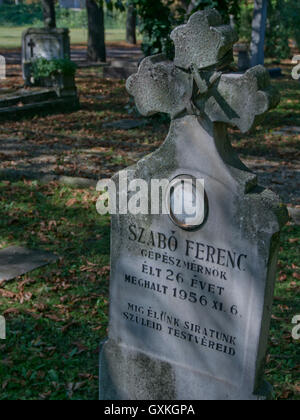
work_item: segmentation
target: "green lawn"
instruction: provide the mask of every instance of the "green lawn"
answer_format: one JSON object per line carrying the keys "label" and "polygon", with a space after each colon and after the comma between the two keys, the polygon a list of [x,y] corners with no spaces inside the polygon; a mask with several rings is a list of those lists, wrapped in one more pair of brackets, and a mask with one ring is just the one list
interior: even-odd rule
{"label": "green lawn", "polygon": [[[0,27],[0,49],[9,48],[7,49],[17,48],[21,47],[21,42],[22,32],[28,28],[26,27]],[[79,44],[86,43],[87,39],[87,29],[86,28],[82,29],[71,29],[71,44]],[[115,29],[108,29],[106,32],[106,40],[109,42],[116,42],[125,40],[125,30]]]}

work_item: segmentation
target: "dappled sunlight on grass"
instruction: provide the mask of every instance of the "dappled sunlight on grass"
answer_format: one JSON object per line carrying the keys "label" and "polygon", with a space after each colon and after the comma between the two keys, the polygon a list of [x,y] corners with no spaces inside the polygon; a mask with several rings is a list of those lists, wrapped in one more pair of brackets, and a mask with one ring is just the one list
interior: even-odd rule
{"label": "dappled sunlight on grass", "polygon": [[[65,399],[75,397],[81,399],[96,399],[98,386],[97,377],[98,348],[100,341],[106,334],[108,302],[109,250],[109,218],[99,216],[95,210],[96,193],[91,190],[74,190],[52,184],[44,186],[29,182],[10,183],[2,182],[0,186],[1,195],[0,208],[1,244],[5,246],[12,244],[22,244],[28,247],[49,250],[56,253],[60,257],[59,262],[25,275],[21,280],[11,282],[4,288],[0,288],[1,304],[1,311],[7,318],[8,340],[0,346],[1,361],[0,370],[2,389],[0,399],[17,399],[46,398]],[[11,202],[18,197],[18,205],[7,208],[6,203]]]}

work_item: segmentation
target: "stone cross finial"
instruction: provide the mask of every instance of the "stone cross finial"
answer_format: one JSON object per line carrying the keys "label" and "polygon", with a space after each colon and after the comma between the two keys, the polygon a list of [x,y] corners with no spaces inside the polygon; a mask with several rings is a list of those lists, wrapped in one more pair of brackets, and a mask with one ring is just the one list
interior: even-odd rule
{"label": "stone cross finial", "polygon": [[277,105],[279,96],[271,89],[268,72],[264,67],[258,66],[243,74],[228,72],[228,66],[233,62],[233,45],[238,39],[233,29],[228,25],[222,25],[221,15],[215,10],[194,13],[186,25],[179,26],[172,32],[171,37],[175,44],[175,57],[174,62],[167,60],[162,54],[145,58],[141,64],[137,73],[129,78],[127,84],[127,90],[134,97],[140,113],[147,116],[160,112],[167,113],[173,118],[184,114],[208,117],[211,122],[221,122],[237,127],[243,132],[250,130],[269,109]]}
{"label": "stone cross finial", "polygon": [[189,70],[193,64],[197,69],[202,69],[217,65],[221,61],[228,55],[231,55],[231,61],[233,60],[232,49],[233,44],[238,41],[237,33],[228,25],[223,25],[222,19],[219,13],[213,9],[211,9],[193,14],[186,25],[179,26],[172,32],[171,37],[175,45],[175,58],[174,63],[177,67]]}

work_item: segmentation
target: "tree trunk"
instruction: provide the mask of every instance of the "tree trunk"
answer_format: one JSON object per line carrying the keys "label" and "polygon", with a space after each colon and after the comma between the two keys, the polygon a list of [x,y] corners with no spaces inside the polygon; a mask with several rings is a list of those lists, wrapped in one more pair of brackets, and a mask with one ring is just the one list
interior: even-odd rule
{"label": "tree trunk", "polygon": [[254,0],[254,13],[252,25],[252,40],[250,49],[251,53],[251,66],[253,67],[260,64],[263,65],[264,63],[264,51],[265,39],[267,16],[267,12],[268,0]]}
{"label": "tree trunk", "polygon": [[134,5],[129,5],[128,8],[127,13],[126,32],[126,39],[127,43],[135,45],[137,44],[136,35],[136,23],[137,13],[135,8]]}
{"label": "tree trunk", "polygon": [[55,1],[53,0],[42,0],[42,6],[44,18],[44,23],[46,28],[56,28],[56,20],[55,5]]}
{"label": "tree trunk", "polygon": [[88,50],[87,55],[89,60],[93,62],[99,62],[97,61],[106,62],[105,32],[104,23],[104,16],[103,5],[97,2],[97,0],[86,0],[86,4],[88,16]]}

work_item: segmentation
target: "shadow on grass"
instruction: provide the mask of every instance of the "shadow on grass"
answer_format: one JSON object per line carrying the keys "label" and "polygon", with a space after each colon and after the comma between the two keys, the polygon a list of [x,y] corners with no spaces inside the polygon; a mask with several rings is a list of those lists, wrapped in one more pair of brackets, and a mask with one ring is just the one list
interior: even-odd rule
{"label": "shadow on grass", "polygon": [[[86,192],[60,188],[53,184],[45,186],[21,182],[7,185],[1,181],[0,217],[1,241],[2,245],[21,243],[27,247],[45,249],[57,253],[61,258],[57,264],[53,264],[28,274],[7,284],[0,290],[1,302],[1,312],[7,317],[7,340],[0,344],[0,354],[1,400],[14,399],[98,399],[98,348],[100,341],[106,336],[108,303],[109,251],[109,241],[110,229],[108,217],[100,217],[97,213],[93,202],[88,206],[85,199],[79,200]],[[72,207],[65,204],[75,195],[79,199]]]}

